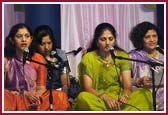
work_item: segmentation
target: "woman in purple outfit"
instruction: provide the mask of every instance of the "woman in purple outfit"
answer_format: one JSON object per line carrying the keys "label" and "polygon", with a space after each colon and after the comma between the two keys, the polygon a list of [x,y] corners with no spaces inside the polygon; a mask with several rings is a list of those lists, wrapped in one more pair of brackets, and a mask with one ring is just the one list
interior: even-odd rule
{"label": "woman in purple outfit", "polygon": [[[130,39],[132,42],[132,43],[136,49],[131,51],[130,54],[130,58],[139,60],[146,61],[157,62],[163,64],[164,58],[163,50],[162,49],[160,50],[157,49],[157,46],[161,39],[161,36],[158,31],[157,27],[153,24],[149,22],[142,22],[134,27],[131,32],[130,35]],[[156,110],[159,111],[163,111],[164,109],[164,89],[163,76],[164,68],[163,66],[159,66],[151,67],[150,65],[143,63],[135,62],[131,62],[132,70],[132,75],[133,79],[132,80],[134,87],[134,88],[139,87],[141,87],[152,92],[152,75],[150,69],[152,69],[154,70],[154,74],[156,90]],[[152,97],[151,100],[152,102]]]}

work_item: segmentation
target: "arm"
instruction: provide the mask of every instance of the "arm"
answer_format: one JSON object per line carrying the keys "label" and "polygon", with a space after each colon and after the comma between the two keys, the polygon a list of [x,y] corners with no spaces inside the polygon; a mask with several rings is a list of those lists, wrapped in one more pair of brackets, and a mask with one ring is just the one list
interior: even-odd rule
{"label": "arm", "polygon": [[102,99],[111,109],[118,110],[120,109],[120,106],[117,100],[112,98],[112,97],[107,95],[107,94],[104,93],[102,94],[95,90],[92,86],[92,80],[89,76],[85,74],[84,76],[83,74],[83,80],[84,90],[93,94]]}
{"label": "arm", "polygon": [[62,73],[61,76],[62,90],[63,91],[66,93],[68,93],[68,89],[70,85],[70,81],[69,74],[67,73]]}
{"label": "arm", "polygon": [[121,95],[119,99],[120,105],[124,105],[123,104],[128,102],[129,96],[131,92],[132,87],[131,76],[131,71],[129,70],[125,70],[127,71],[124,71],[121,73],[123,86],[123,93],[122,97]]}
{"label": "arm", "polygon": [[89,76],[85,74],[84,76],[83,74],[83,82],[84,90],[93,94],[97,96],[101,95],[101,93],[100,93],[93,88],[92,85],[92,80]]}

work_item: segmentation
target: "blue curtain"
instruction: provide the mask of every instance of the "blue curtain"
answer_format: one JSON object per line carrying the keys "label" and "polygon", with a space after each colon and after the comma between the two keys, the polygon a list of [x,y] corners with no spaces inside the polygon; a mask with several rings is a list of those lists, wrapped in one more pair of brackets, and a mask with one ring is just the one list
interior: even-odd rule
{"label": "blue curtain", "polygon": [[161,32],[162,38],[162,39],[160,43],[159,44],[161,48],[164,48],[164,4],[158,4],[157,7],[157,24],[160,34]]}
{"label": "blue curtain", "polygon": [[60,5],[58,4],[53,4],[55,5],[49,4],[27,4],[29,5],[25,5],[25,23],[28,25],[34,30],[37,26],[42,25],[49,25],[52,29],[54,34],[55,40],[55,41],[57,48],[61,48],[61,27],[60,23],[61,25],[60,14]]}

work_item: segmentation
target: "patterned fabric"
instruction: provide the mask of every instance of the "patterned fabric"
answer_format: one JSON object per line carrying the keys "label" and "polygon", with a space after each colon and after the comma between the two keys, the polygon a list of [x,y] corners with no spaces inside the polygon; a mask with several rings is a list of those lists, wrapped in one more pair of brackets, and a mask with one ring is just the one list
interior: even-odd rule
{"label": "patterned fabric", "polygon": [[[163,79],[164,73],[163,75],[164,71],[164,68],[160,66],[155,66],[157,67],[152,67],[152,68],[154,71],[155,77],[154,75],[155,80],[156,90],[156,111],[157,109],[159,111],[164,110],[164,87],[163,89],[164,83],[163,85],[164,77]],[[133,78],[143,77],[144,76],[148,76],[152,78],[152,75],[150,69],[151,67],[147,64],[135,62],[132,62],[131,64],[132,68],[132,72]],[[142,50],[140,51],[134,50],[130,52],[130,56],[133,60],[134,59],[145,61],[149,61],[154,62],[163,63],[164,59],[164,55],[162,54],[160,54],[160,56],[158,60],[151,58],[148,57],[146,53],[145,54]],[[151,91],[152,94],[152,88],[149,88]],[[159,83],[161,83],[160,85],[159,87]],[[133,87],[136,88],[136,86]],[[152,98],[151,99],[152,101]]]}
{"label": "patterned fabric", "polygon": [[[115,59],[115,66],[113,61],[109,63],[111,65],[106,66],[103,59],[95,52],[89,52],[83,56],[81,63],[79,65],[79,78],[81,87],[83,90],[82,77],[85,73],[86,74],[92,79],[93,87],[96,90],[101,93],[105,93],[112,97],[116,99],[122,94],[123,89],[119,83],[120,73],[127,70],[130,70],[130,62],[125,60],[123,60]],[[72,105],[72,109],[75,110],[92,110],[99,111],[97,110],[103,111],[101,110],[111,111],[109,107],[98,97],[88,92],[81,92]],[[133,92],[130,95],[128,102],[129,105],[125,105],[121,107],[121,112],[122,110],[129,111],[136,111],[140,109],[141,110],[153,110],[152,106],[151,105],[151,101],[148,100],[148,97],[151,97],[150,91],[145,91],[142,89],[138,89]],[[116,55],[128,58],[128,54],[122,51],[118,51]],[[145,95],[149,95],[146,98]]]}
{"label": "patterned fabric", "polygon": [[[4,110],[7,111],[14,111],[37,110],[50,110],[49,105],[49,98],[50,92],[48,91],[45,92],[42,96],[40,105],[34,108],[31,107],[30,104],[29,100],[21,93],[24,93],[20,90],[36,91],[36,87],[39,86],[45,86],[46,84],[46,76],[47,74],[46,67],[42,65],[34,63],[35,62],[27,62],[24,66],[24,75],[23,72],[23,67],[22,62],[17,59],[9,59],[6,64],[8,64],[8,70],[5,72],[7,72],[5,75],[5,82],[4,101]],[[70,109],[70,105],[68,101],[67,95],[63,92],[59,92],[55,90],[53,92],[52,90],[53,100],[53,110],[68,110]],[[45,59],[40,55],[36,53],[35,54],[32,58],[32,60],[37,61],[43,63],[45,63]],[[21,84],[20,82],[21,80]]]}

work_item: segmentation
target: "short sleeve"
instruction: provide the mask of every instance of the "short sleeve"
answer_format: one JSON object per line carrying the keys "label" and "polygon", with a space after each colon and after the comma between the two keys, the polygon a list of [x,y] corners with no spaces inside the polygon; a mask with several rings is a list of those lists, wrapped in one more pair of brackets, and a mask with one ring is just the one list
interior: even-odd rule
{"label": "short sleeve", "polygon": [[[132,69],[131,68],[131,64],[129,60],[124,60],[124,59],[120,61],[121,63],[120,64],[121,72],[124,71]],[[129,56],[126,52],[123,52],[122,51],[121,56],[125,58],[129,58]]]}

